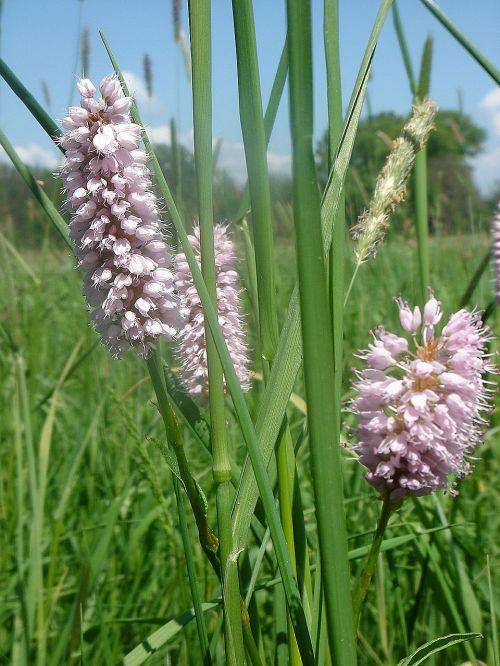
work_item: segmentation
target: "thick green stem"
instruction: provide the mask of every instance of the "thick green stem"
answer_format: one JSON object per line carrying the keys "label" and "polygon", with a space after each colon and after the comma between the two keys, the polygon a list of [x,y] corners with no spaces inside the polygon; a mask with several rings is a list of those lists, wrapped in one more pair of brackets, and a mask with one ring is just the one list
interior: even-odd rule
{"label": "thick green stem", "polygon": [[[235,666],[244,663],[245,656],[242,632],[237,557],[232,548],[231,513],[233,491],[231,481],[231,468],[227,447],[223,375],[222,368],[210,329],[207,323],[205,329],[209,390],[214,480],[216,484],[216,498],[218,529],[220,545],[221,580],[224,605],[226,663]],[[211,0],[192,0],[189,4],[192,68],[193,114],[195,160],[200,228],[200,245],[202,274],[213,305],[217,308],[215,251],[214,246],[212,186],[212,105],[211,82]]]}
{"label": "thick green stem", "polygon": [[394,509],[389,501],[384,500],[382,509],[369,553],[358,580],[353,597],[353,620],[355,631],[357,631],[363,603],[370,585],[371,579],[376,567],[381,544],[390,517]]}
{"label": "thick green stem", "polygon": [[[271,199],[267,163],[267,141],[262,106],[254,20],[251,0],[233,0],[233,13],[238,71],[238,83],[241,121],[248,175],[255,253],[257,294],[260,347],[262,355],[264,380],[266,380],[276,352],[278,329],[274,267]],[[296,575],[291,499],[288,486],[288,466],[284,447],[281,456],[277,453],[278,491],[281,518],[293,571]],[[300,656],[290,617],[288,614],[290,664],[300,664]],[[282,432],[282,444],[290,435],[285,416]]]}
{"label": "thick green stem", "polygon": [[302,323],[304,373],[308,406],[308,417],[313,481],[322,573],[324,578],[329,642],[335,662],[341,666],[355,666],[357,661],[352,624],[352,615],[347,554],[347,538],[344,509],[340,452],[335,436],[339,431],[339,413],[337,408],[333,409],[335,398],[333,333],[327,289],[326,271],[323,255],[319,191],[317,185],[312,145],[313,127],[312,61],[310,5],[309,0],[287,0],[290,88],[290,111],[293,153],[293,194],[294,218],[297,240],[300,307]]}

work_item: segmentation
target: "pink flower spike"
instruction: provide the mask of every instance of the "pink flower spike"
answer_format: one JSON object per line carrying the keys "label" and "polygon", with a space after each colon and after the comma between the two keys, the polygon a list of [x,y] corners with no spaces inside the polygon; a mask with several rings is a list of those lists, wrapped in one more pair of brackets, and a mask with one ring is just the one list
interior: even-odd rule
{"label": "pink flower spike", "polygon": [[498,206],[496,215],[493,222],[492,235],[492,256],[495,284],[495,294],[496,302],[500,304],[500,203]]}
{"label": "pink flower spike", "polygon": [[[251,385],[251,378],[249,369],[248,350],[245,340],[245,333],[241,311],[239,281],[238,275],[235,269],[236,257],[234,246],[229,234],[227,226],[218,223],[214,228],[214,245],[216,264],[216,284],[218,303],[218,317],[231,359],[242,389],[249,390]],[[179,348],[182,367],[182,382],[189,393],[202,396],[208,394],[208,376],[203,309],[184,253],[177,255],[177,272],[175,278],[176,289],[180,297],[182,314],[185,324],[179,335]],[[199,264],[201,265],[200,246],[200,230],[197,224],[189,240]]]}
{"label": "pink flower spike", "polygon": [[397,504],[408,495],[425,495],[437,489],[450,489],[450,477],[460,477],[470,472],[471,466],[466,458],[480,442],[485,421],[482,413],[490,410],[491,394],[490,382],[483,378],[484,373],[498,373],[489,361],[486,345],[491,331],[482,324],[480,313],[461,310],[451,315],[439,336],[433,337],[434,326],[441,318],[440,303],[431,295],[424,309],[423,329],[419,340],[416,334],[421,322],[420,312],[416,307],[413,311],[399,299],[401,326],[413,336],[410,344],[398,343],[399,337],[387,332],[381,327],[375,330],[375,342],[369,345],[368,351],[359,353],[359,357],[365,360],[365,368],[357,373],[353,388],[358,392],[351,405],[359,418],[357,451],[361,463],[367,467],[366,479],[389,500]]}
{"label": "pink flower spike", "polygon": [[[66,131],[60,142],[67,154],[61,172],[67,197],[66,204],[71,213],[70,227],[80,268],[84,274],[84,291],[88,304],[93,310],[91,317],[104,343],[116,357],[120,356],[131,346],[142,356],[148,356],[155,347],[159,336],[171,340],[180,327],[179,302],[174,286],[171,255],[162,233],[162,226],[144,153],[138,147],[141,130],[129,117],[130,99],[123,96],[118,79],[113,76],[102,80],[100,85],[101,99],[94,99],[95,87],[87,78],[77,83],[82,96],[81,107],[71,107],[64,125]],[[137,192],[141,192],[141,200],[137,201]]]}

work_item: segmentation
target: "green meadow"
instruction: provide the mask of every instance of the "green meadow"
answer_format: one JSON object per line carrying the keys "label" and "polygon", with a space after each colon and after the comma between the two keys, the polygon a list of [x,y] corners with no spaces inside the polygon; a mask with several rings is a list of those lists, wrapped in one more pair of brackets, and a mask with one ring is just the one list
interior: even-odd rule
{"label": "green meadow", "polygon": [[[163,436],[151,383],[142,363],[131,352],[120,362],[111,358],[88,323],[80,276],[58,238],[49,232],[39,250],[17,251],[2,235],[2,311],[0,492],[1,496],[1,664],[114,664],[162,626],[169,626],[169,641],[148,660],[152,664],[201,664],[193,616],[185,613],[192,607],[170,471],[155,443]],[[429,659],[429,664],[458,664],[479,656],[487,665],[493,662],[493,614],[500,610],[489,586],[489,577],[498,577],[500,514],[500,419],[495,412],[483,445],[478,450],[474,473],[459,484],[459,497],[433,496],[406,503],[386,532],[387,548],[381,555],[362,619],[359,642],[360,664],[394,664],[414,647],[443,634],[478,631],[486,638],[471,643],[471,654],[462,645]],[[354,437],[354,420],[348,409],[350,368],[356,364],[353,352],[367,343],[369,329],[383,322],[397,330],[397,309],[391,298],[401,292],[411,299],[418,290],[415,243],[396,239],[384,245],[375,260],[363,267],[346,312],[342,440],[347,443]],[[432,280],[448,308],[455,308],[489,244],[487,235],[470,234],[432,238],[430,245]],[[343,455],[349,546],[353,574],[358,570],[370,540],[379,505],[375,492],[362,480],[362,470],[346,448]],[[271,549],[260,550],[263,528],[256,519],[247,554],[249,566],[261,560],[251,608],[260,619],[259,628],[263,652],[271,664],[276,650],[272,611],[278,587],[276,565]],[[294,441],[298,441],[297,468],[305,516],[306,537],[313,554],[316,542],[305,418],[302,408],[303,382],[298,377],[288,411]],[[205,613],[210,634],[221,632],[220,587],[199,547],[192,518],[188,520],[203,601],[214,601]],[[214,493],[210,456],[193,434],[186,432],[189,459],[207,498]],[[280,249],[277,263],[280,316],[284,312],[293,282],[293,246]],[[241,466],[246,453],[229,403],[228,424],[234,468]],[[482,307],[492,298],[491,274],[486,270],[470,301]],[[215,523],[214,505],[209,503],[209,522]],[[495,313],[490,322],[494,328],[500,323]],[[258,379],[253,392],[261,391]]]}

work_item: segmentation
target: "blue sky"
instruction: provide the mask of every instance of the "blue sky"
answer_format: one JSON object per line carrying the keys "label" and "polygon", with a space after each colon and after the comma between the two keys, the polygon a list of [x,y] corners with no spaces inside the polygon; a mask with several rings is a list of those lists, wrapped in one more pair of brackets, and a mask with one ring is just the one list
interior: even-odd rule
{"label": "blue sky", "polygon": [[[168,140],[167,125],[172,115],[176,118],[182,140],[190,145],[192,124],[189,87],[179,46],[174,42],[170,0],[9,0],[5,0],[0,48],[2,56],[34,95],[42,99],[41,81],[46,81],[51,97],[50,111],[57,119],[63,115],[81,68],[77,36],[79,11],[82,25],[90,30],[90,77],[97,80],[112,71],[97,31],[103,30],[131,84],[155,140]],[[399,8],[414,64],[417,69],[423,43],[428,33],[434,36],[434,61],[431,83],[431,95],[442,108],[457,108],[459,91],[462,95],[464,111],[487,130],[489,138],[483,155],[475,160],[476,178],[483,191],[500,178],[500,90],[488,76],[453,39],[418,0],[399,0]],[[244,175],[244,162],[238,113],[238,99],[231,6],[230,0],[213,0],[213,136],[223,136],[222,165],[240,180]],[[390,15],[381,36],[375,57],[369,93],[373,112],[392,110],[404,114],[410,107],[411,97]],[[342,79],[344,102],[347,103],[378,6],[377,0],[340,0]],[[496,0],[440,0],[444,10],[492,62],[500,64],[500,3]],[[25,161],[53,166],[58,155],[22,105],[2,81],[0,89],[0,124]],[[254,0],[263,99],[267,100],[285,36],[285,0]],[[326,126],[325,78],[322,39],[322,0],[312,0],[315,80],[315,133],[318,138]],[[269,148],[270,169],[285,171],[290,167],[290,145],[287,104],[283,99]],[[145,96],[143,80],[143,58],[146,51],[152,59],[154,96],[150,103]],[[183,30],[188,32],[185,2],[181,3]]]}

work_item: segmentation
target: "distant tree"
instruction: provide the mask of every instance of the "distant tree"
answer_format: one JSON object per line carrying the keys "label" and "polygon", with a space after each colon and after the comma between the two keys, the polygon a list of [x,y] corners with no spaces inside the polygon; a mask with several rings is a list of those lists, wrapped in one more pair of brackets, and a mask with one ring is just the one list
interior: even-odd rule
{"label": "distant tree", "polygon": [[[460,231],[468,228],[470,208],[482,205],[467,159],[480,151],[486,136],[485,131],[479,127],[466,115],[453,111],[439,111],[436,121],[436,130],[432,133],[427,146],[429,183],[429,198],[431,226],[442,227],[449,231]],[[346,181],[346,209],[349,222],[355,223],[359,214],[366,206],[373,192],[375,181],[394,140],[400,133],[406,119],[392,112],[384,112],[361,120]],[[327,172],[327,132],[317,144],[316,154],[320,181],[326,184]],[[404,227],[411,226],[412,208],[411,181],[406,204],[400,207],[396,215]]]}
{"label": "distant tree", "polygon": [[[37,202],[16,170],[9,164],[0,164],[0,231],[7,234],[14,243],[20,243],[25,247],[39,247],[46,234],[53,234],[55,238],[57,234]],[[33,174],[58,209],[62,209],[61,181],[48,169],[33,168]]]}
{"label": "distant tree", "polygon": [[[155,147],[155,152],[165,177],[170,187],[175,200],[189,225],[198,217],[196,176],[194,156],[186,147],[180,144],[178,146],[179,152],[180,174],[177,173],[173,151],[170,145],[160,144]],[[216,169],[213,178],[214,215],[215,221],[225,221],[231,219],[238,207],[241,199],[242,189],[223,169]]]}

